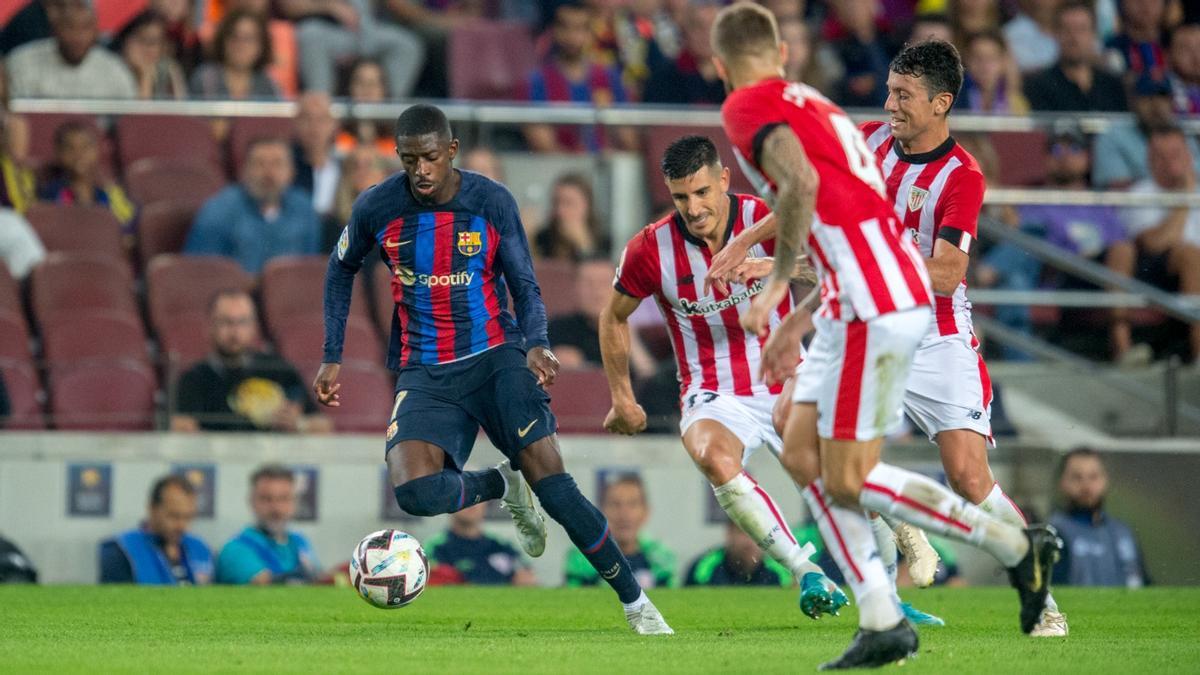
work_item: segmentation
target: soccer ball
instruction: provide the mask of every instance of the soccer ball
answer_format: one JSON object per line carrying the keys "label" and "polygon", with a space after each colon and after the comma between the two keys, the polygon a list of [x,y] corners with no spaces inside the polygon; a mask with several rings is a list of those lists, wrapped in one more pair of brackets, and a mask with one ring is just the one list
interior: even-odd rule
{"label": "soccer ball", "polygon": [[418,540],[407,533],[394,529],[387,529],[368,534],[355,548],[349,566],[350,578],[357,593],[368,603],[381,609],[392,609],[402,607],[412,602],[421,594],[427,583],[429,568],[426,556]]}

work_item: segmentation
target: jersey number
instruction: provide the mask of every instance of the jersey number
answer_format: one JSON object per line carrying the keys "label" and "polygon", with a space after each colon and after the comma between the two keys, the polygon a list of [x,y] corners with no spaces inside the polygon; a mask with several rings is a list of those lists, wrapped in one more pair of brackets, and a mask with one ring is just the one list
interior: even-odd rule
{"label": "jersey number", "polygon": [[699,403],[706,404],[716,399],[718,395],[711,392],[702,392],[691,394],[686,400],[686,407],[689,409],[696,407],[698,396],[699,398]]}
{"label": "jersey number", "polygon": [[[829,116],[830,123],[842,146],[851,172],[878,193],[881,197],[885,196],[885,183],[874,154],[867,145],[862,133],[846,115],[832,112]],[[817,99],[828,103],[828,99],[815,89],[802,83],[791,83],[784,90],[782,98],[802,108],[808,99]]]}

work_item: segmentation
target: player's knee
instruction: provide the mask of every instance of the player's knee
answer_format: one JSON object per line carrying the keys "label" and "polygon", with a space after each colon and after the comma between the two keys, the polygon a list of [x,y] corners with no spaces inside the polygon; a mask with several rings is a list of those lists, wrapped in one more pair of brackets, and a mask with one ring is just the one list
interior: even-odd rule
{"label": "player's knee", "polygon": [[847,508],[859,508],[859,498],[865,478],[847,467],[840,467],[834,470],[825,470],[822,475],[826,493],[836,504]]}
{"label": "player's knee", "polygon": [[948,471],[947,480],[954,491],[962,497],[975,504],[981,503],[987,497],[991,490],[992,484],[991,480],[980,475],[978,471],[970,470],[964,470],[960,468],[956,471]]}
{"label": "player's knee", "polygon": [[726,448],[712,445],[701,448],[694,459],[699,469],[713,485],[718,486],[726,483],[738,475],[742,470],[740,458],[734,456],[733,452]]}
{"label": "player's knee", "polygon": [[413,516],[426,517],[443,514],[449,510],[444,507],[445,498],[443,481],[439,475],[423,477],[406,482],[394,488],[394,493],[397,503],[402,510]]}
{"label": "player's knee", "polygon": [[791,478],[802,486],[806,486],[818,478],[821,474],[819,453],[815,448],[795,447],[786,447],[784,451],[780,456],[780,462]]}

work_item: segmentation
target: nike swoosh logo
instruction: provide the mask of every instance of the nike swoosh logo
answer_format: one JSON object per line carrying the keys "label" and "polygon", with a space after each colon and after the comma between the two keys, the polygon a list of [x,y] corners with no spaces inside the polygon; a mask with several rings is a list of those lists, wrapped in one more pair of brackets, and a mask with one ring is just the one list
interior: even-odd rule
{"label": "nike swoosh logo", "polygon": [[535,419],[522,429],[518,429],[517,433],[519,438],[524,438],[530,430],[536,423]]}
{"label": "nike swoosh logo", "polygon": [[391,240],[389,241],[385,241],[384,246],[391,248],[396,248],[402,245],[409,244],[412,240],[408,240],[400,241]]}

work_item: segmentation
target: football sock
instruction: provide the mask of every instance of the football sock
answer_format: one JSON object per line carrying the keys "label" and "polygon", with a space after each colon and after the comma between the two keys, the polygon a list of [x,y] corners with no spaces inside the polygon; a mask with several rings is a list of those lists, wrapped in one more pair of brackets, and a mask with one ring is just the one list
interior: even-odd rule
{"label": "football sock", "polygon": [[898,570],[898,552],[893,531],[889,524],[878,513],[868,518],[879,550],[880,558],[891,581],[893,588],[895,587]]}
{"label": "football sock", "polygon": [[[1023,529],[1028,526],[1028,522],[1021,510],[1001,488],[997,481],[987,497],[978,505],[981,509],[1002,521]],[[1052,596],[1047,594],[1046,607],[1053,611],[1058,611],[1058,607]]]}
{"label": "football sock", "polygon": [[895,626],[904,618],[895,598],[891,582],[879,556],[874,534],[865,513],[858,509],[850,509],[834,504],[824,492],[822,479],[817,479],[801,492],[832,556],[850,585],[859,608],[859,627],[871,630],[886,630]]}
{"label": "football sock", "polygon": [[725,484],[713,488],[715,497],[728,516],[770,556],[791,571],[798,580],[806,573],[823,573],[820,567],[811,562],[810,557],[814,551],[812,545],[800,546],[785,522],[778,507],[766,491],[757,484],[749,474],[742,472]]}
{"label": "football sock", "polygon": [[923,475],[880,462],[869,473],[860,494],[860,505],[865,509],[892,516],[927,531],[975,545],[989,552],[1008,568],[1016,565],[1028,551],[1028,542],[1022,530],[989,515],[979,508],[963,499],[944,486]]}
{"label": "football sock", "polygon": [[610,535],[608,524],[602,513],[581,494],[574,480],[569,474],[562,473],[546,477],[531,486],[546,513],[563,527],[570,539],[604,580],[615,590],[622,603],[635,603],[642,594],[642,589],[633,574],[630,564]]}
{"label": "football sock", "polygon": [[622,602],[624,609],[627,613],[634,612],[650,602],[643,589],[638,598],[631,602]]}
{"label": "football sock", "polygon": [[447,469],[435,474],[411,480],[393,489],[398,505],[406,512],[415,516],[431,516],[454,512],[481,502],[499,498],[504,493],[505,483],[498,470],[493,468],[475,472],[459,472]]}

